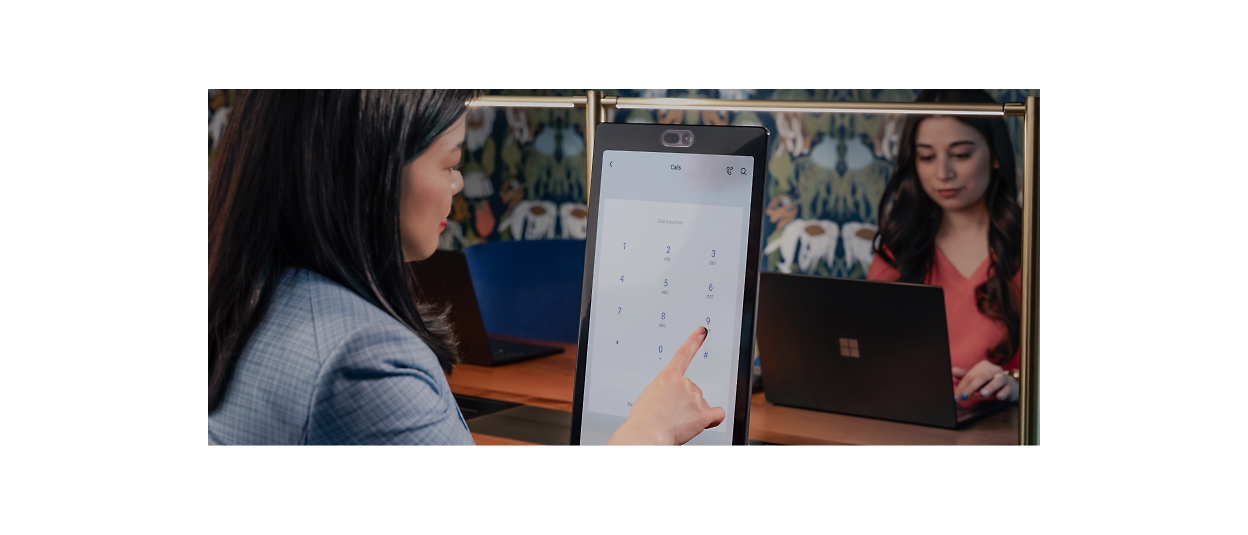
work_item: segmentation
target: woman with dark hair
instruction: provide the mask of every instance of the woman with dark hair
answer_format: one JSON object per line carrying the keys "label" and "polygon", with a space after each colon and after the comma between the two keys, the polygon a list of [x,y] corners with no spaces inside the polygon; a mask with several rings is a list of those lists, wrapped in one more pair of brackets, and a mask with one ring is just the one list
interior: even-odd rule
{"label": "woman with dark hair", "polygon": [[[211,167],[209,189],[208,431],[210,444],[469,444],[473,441],[445,378],[458,360],[445,312],[419,304],[419,290],[407,263],[431,257],[463,179],[458,171],[465,134],[465,105],[476,93],[462,90],[362,90],[242,91]],[[629,419],[614,434],[611,443],[682,443],[724,419],[723,408],[710,408],[695,385],[680,373],[665,370],[641,394]],[[707,334],[699,328],[680,349],[692,356]]]}
{"label": "woman with dark hair", "polygon": [[[1021,243],[1021,219],[1013,149],[1004,119],[997,116],[911,116],[904,126],[896,165],[880,203],[881,224],[868,279],[938,285],[944,289],[953,373],[956,381],[955,400],[978,401],[983,399],[1018,400],[1017,356],[1020,332],[1019,276]],[[993,103],[994,99],[982,90],[925,90],[915,99],[920,102]]]}

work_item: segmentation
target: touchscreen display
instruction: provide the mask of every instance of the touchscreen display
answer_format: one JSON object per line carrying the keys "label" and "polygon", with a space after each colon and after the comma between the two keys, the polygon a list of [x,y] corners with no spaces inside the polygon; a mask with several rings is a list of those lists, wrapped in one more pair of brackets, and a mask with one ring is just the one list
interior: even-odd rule
{"label": "touchscreen display", "polygon": [[753,157],[741,156],[683,154],[607,150],[603,152],[595,249],[581,436],[581,444],[604,444],[624,420],[641,392],[668,363],[675,350],[701,325],[710,332],[684,375],[700,387],[708,404],[725,409],[725,422],[696,436],[688,444],[731,444],[740,345],[753,168]]}

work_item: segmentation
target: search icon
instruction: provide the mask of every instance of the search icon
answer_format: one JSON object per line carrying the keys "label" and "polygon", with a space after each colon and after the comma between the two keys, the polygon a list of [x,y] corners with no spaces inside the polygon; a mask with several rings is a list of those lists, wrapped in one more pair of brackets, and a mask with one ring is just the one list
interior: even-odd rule
{"label": "search icon", "polygon": [[746,168],[741,168],[740,170],[740,174],[745,175],[747,172]]}

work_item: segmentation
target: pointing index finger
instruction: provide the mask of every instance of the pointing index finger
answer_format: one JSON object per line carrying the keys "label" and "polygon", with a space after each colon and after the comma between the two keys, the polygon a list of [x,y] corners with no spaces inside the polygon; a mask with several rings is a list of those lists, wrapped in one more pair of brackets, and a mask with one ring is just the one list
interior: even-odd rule
{"label": "pointing index finger", "polygon": [[705,339],[709,334],[709,330],[701,326],[690,335],[687,339],[677,351],[667,367],[677,373],[683,376],[697,351],[700,347]]}

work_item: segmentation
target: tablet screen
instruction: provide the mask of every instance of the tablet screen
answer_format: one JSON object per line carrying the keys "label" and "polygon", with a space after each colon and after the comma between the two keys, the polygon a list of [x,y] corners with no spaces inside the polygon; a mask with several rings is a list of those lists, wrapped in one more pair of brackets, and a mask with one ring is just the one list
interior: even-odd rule
{"label": "tablet screen", "polygon": [[702,389],[708,404],[724,408],[727,417],[721,425],[698,434],[689,444],[731,444],[740,345],[754,157],[608,150],[603,152],[592,288],[581,437],[581,444],[604,444],[627,417],[633,402],[670,360],[673,354],[698,326],[708,327],[709,334],[684,375]]}

